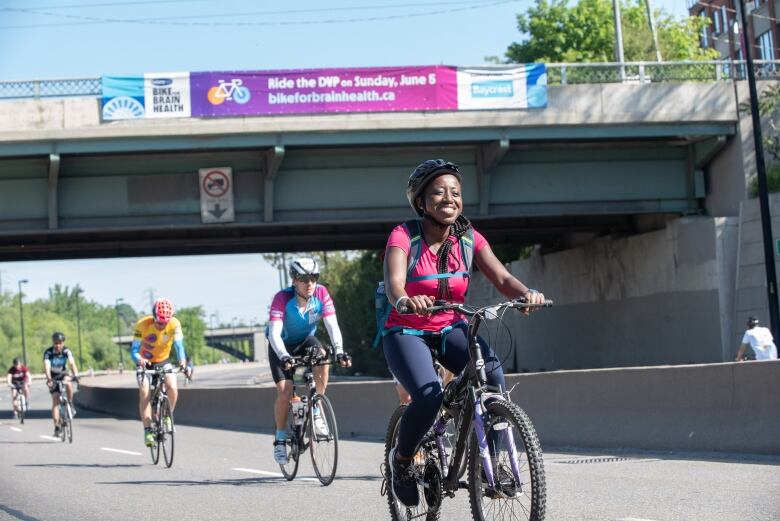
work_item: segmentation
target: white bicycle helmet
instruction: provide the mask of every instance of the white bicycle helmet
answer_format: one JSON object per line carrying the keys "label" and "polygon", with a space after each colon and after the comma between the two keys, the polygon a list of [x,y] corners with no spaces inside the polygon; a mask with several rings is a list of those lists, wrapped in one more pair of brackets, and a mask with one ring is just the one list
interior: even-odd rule
{"label": "white bicycle helmet", "polygon": [[307,275],[318,276],[320,273],[318,264],[314,259],[303,257],[295,260],[291,263],[289,272],[292,278],[296,278],[303,275]]}

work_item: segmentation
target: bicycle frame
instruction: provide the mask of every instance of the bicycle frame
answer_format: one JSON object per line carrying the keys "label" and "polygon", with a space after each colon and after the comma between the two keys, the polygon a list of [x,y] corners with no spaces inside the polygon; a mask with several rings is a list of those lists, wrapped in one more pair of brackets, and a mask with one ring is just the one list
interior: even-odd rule
{"label": "bicycle frame", "polygon": [[[471,316],[467,331],[469,360],[462,377],[452,383],[456,386],[452,394],[457,397],[463,395],[467,398],[456,399],[454,405],[460,405],[461,411],[456,428],[456,441],[453,454],[448,465],[443,438],[447,421],[437,421],[433,427],[442,470],[446,468],[447,472],[443,482],[443,489],[452,494],[459,488],[458,469],[465,454],[469,431],[473,426],[475,432],[486,480],[490,488],[495,488],[496,484],[485,428],[484,414],[486,400],[507,400],[503,389],[488,384],[485,364],[477,337],[477,332],[484,318],[484,310],[473,310],[462,305],[443,304],[434,306],[431,310],[456,309],[462,313]],[[507,430],[501,434],[507,437],[506,444],[509,449],[510,463],[516,483],[523,485],[513,432]],[[551,301],[544,305],[552,305]]]}

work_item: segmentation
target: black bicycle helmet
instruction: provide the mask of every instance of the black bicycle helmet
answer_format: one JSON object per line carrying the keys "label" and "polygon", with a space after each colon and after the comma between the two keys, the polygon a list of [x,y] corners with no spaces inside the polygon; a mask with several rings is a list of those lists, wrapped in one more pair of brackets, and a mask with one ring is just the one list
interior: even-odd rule
{"label": "black bicycle helmet", "polygon": [[52,342],[64,342],[65,340],[65,335],[61,332],[56,332],[52,334]]}
{"label": "black bicycle helmet", "polygon": [[750,316],[747,321],[747,325],[751,328],[756,327],[759,323],[759,319],[755,316]]}
{"label": "black bicycle helmet", "polygon": [[441,175],[448,174],[453,174],[462,184],[462,178],[457,164],[449,162],[443,159],[431,159],[425,161],[416,167],[409,177],[406,191],[406,195],[410,205],[419,216],[423,216],[423,209],[415,205],[415,201],[421,194],[428,183],[435,178]]}

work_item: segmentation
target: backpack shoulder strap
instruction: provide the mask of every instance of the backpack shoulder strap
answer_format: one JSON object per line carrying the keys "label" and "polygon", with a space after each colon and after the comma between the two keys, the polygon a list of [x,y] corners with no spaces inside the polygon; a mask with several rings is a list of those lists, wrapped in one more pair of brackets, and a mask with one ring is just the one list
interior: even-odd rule
{"label": "backpack shoulder strap", "polygon": [[474,254],[474,229],[470,227],[466,233],[459,239],[462,259],[466,270],[470,276],[472,269]]}
{"label": "backpack shoulder strap", "polygon": [[404,224],[410,236],[410,248],[407,265],[407,279],[408,279],[419,260],[422,248],[422,231],[419,220],[414,219],[405,222]]}

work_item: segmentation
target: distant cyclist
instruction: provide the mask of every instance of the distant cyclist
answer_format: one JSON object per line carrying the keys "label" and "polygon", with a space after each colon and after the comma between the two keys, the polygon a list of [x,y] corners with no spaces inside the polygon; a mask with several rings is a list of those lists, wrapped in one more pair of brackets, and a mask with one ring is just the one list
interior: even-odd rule
{"label": "distant cyclist", "polygon": [[7,383],[11,390],[11,402],[13,405],[13,415],[16,419],[19,413],[16,402],[17,394],[22,393],[29,404],[29,395],[30,375],[27,367],[23,364],[19,358],[14,358],[12,364],[7,373]]}
{"label": "distant cyclist", "polygon": [[[59,427],[59,402],[60,396],[57,382],[61,381],[65,387],[68,399],[73,404],[73,394],[72,379],[78,379],[78,372],[72,352],[64,345],[65,339],[65,335],[59,331],[52,334],[52,346],[47,349],[44,353],[44,370],[52,399],[52,418],[55,426],[54,437],[60,436]],[[68,368],[71,372],[71,376],[68,375]]]}
{"label": "distant cyclist", "polygon": [[[144,444],[151,447],[155,441],[151,428],[150,383],[153,375],[143,373],[141,369],[171,369],[170,356],[171,349],[175,348],[179,366],[186,371],[187,362],[181,325],[178,319],[174,317],[173,305],[168,299],[160,298],[153,303],[151,315],[142,318],[136,323],[133,342],[131,348],[131,357],[138,367],[137,376],[139,388],[139,415],[144,427]],[[172,411],[174,411],[178,396],[175,373],[165,374],[168,396]]]}
{"label": "distant cyclist", "polygon": [[[416,447],[433,423],[443,399],[443,389],[440,377],[433,367],[431,350],[435,350],[440,364],[455,375],[461,374],[469,359],[466,324],[462,316],[453,311],[431,314],[426,311],[437,300],[464,303],[471,276],[471,262],[505,296],[512,299],[523,297],[533,304],[544,301],[544,295],[529,288],[511,274],[496,257],[485,238],[473,228],[470,222],[463,214],[462,179],[458,165],[439,158],[422,162],[410,175],[406,189],[407,200],[420,219],[396,226],[388,237],[384,266],[384,281],[388,299],[394,306],[384,326],[384,354],[390,370],[412,398],[401,420],[397,445],[389,453],[393,495],[408,507],[419,503],[417,483],[409,470]],[[501,364],[488,344],[479,339],[489,384],[506,389]]]}
{"label": "distant cyclist", "polygon": [[[337,321],[335,308],[327,289],[317,283],[320,273],[318,263],[310,258],[300,258],[291,262],[290,271],[293,285],[278,292],[272,301],[269,321],[266,332],[269,343],[268,353],[271,372],[277,388],[277,397],[274,408],[276,431],[274,446],[274,458],[278,464],[287,464],[287,457],[285,440],[288,406],[293,390],[293,377],[292,356],[302,354],[309,348],[318,348],[323,358],[328,354],[318,339],[314,336],[320,319],[324,322],[335,351],[336,359],[342,367],[351,367],[351,358],[343,351],[341,334]],[[328,383],[329,365],[318,365],[313,370],[317,392],[324,395]],[[328,436],[328,430],[317,407],[313,411],[315,432],[321,436]]]}
{"label": "distant cyclist", "polygon": [[755,360],[759,361],[764,360],[772,360],[778,358],[777,348],[773,340],[773,337],[769,329],[758,325],[759,321],[757,317],[751,315],[747,322],[747,329],[744,334],[735,360],[740,361],[744,359],[748,349],[752,349],[755,355]]}

